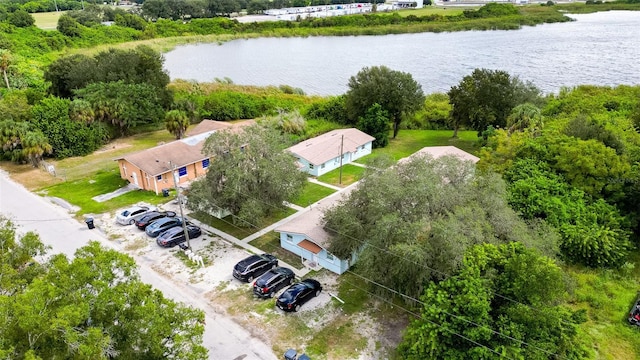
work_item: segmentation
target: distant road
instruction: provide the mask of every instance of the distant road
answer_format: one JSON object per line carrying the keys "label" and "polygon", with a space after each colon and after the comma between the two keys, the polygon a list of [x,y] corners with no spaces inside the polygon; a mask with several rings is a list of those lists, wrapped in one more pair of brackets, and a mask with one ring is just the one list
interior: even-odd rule
{"label": "distant road", "polygon": [[[9,179],[6,173],[0,170],[0,213],[12,219],[17,226],[20,233],[31,231],[38,233],[43,243],[52,247],[49,253],[62,253],[72,258],[77,249],[94,240],[98,241],[106,247],[118,250],[98,229],[89,230],[86,225],[73,219],[67,211],[28,191],[22,186]],[[253,336],[246,330],[224,315],[216,312],[202,297],[190,288],[162,276],[151,269],[149,265],[140,259],[136,259],[139,265],[139,273],[142,280],[162,292],[168,298],[202,309],[207,317],[203,342],[209,350],[210,359],[231,360],[274,360],[278,359],[269,346]]]}

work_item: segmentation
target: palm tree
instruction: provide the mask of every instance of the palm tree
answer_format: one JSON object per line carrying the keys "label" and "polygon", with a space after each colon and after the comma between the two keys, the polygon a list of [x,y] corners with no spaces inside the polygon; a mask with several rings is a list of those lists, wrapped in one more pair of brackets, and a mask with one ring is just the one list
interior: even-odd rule
{"label": "palm tree", "polygon": [[10,89],[10,85],[8,80],[7,71],[13,60],[13,58],[9,50],[4,49],[0,49],[0,71],[3,71],[2,72],[7,89]]}
{"label": "palm tree", "polygon": [[185,112],[181,110],[171,110],[166,113],[165,118],[165,125],[167,130],[176,136],[176,139],[181,139],[186,131],[189,125],[189,118]]}
{"label": "palm tree", "polygon": [[93,122],[96,116],[94,111],[91,105],[88,101],[81,99],[76,99],[71,102],[70,111],[70,116],[72,120],[84,123],[89,123]]}
{"label": "palm tree", "polygon": [[25,134],[22,139],[22,156],[26,158],[31,162],[34,167],[37,167],[45,153],[50,154],[52,151],[52,146],[48,143],[47,139],[43,133],[39,131],[30,131]]}
{"label": "palm tree", "polygon": [[535,135],[543,128],[544,124],[543,117],[539,108],[530,103],[524,103],[513,108],[507,120],[508,133],[512,133],[516,131],[523,131],[526,129],[530,129]]}

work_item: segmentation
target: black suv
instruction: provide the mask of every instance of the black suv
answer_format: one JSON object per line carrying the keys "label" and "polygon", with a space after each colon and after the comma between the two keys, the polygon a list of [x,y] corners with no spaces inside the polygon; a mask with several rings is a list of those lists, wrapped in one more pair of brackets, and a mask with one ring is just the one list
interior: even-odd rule
{"label": "black suv", "polygon": [[233,271],[233,275],[236,279],[247,282],[252,282],[257,277],[271,269],[275,269],[278,265],[278,261],[275,256],[268,254],[264,254],[260,255],[252,255],[242,260],[235,265]]}
{"label": "black suv", "polygon": [[263,298],[269,298],[274,296],[274,294],[284,287],[289,285],[293,282],[295,275],[291,269],[282,267],[278,267],[278,268],[270,270],[265,273],[258,278],[253,285],[253,291],[256,296]]}

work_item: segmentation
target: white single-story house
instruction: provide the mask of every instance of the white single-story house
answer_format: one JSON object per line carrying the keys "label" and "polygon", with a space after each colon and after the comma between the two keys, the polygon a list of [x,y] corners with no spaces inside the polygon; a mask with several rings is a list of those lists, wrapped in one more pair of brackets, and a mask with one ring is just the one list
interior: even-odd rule
{"label": "white single-story house", "polygon": [[375,138],[355,128],[334,130],[297,144],[287,149],[298,159],[300,170],[304,171],[313,176],[319,176],[371,153],[372,147],[372,143]]}
{"label": "white single-story house", "polygon": [[300,256],[306,266],[316,269],[319,268],[324,268],[338,274],[344,273],[356,259],[355,252],[349,259],[342,259],[330,253],[327,249],[329,242],[330,236],[324,229],[322,222],[325,210],[331,207],[344,198],[356,187],[355,183],[342,191],[334,194],[322,200],[301,215],[277,227],[274,231],[280,233],[280,245],[285,249]]}

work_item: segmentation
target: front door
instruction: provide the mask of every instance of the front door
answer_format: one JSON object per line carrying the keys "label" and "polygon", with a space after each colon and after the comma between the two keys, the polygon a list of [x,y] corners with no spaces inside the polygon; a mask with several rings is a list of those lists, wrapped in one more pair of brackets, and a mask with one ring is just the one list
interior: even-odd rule
{"label": "front door", "polygon": [[132,175],[134,185],[139,187],[138,181],[137,174],[136,172],[133,172]]}

